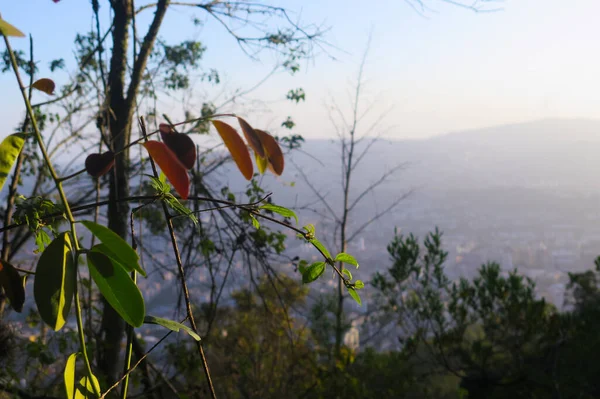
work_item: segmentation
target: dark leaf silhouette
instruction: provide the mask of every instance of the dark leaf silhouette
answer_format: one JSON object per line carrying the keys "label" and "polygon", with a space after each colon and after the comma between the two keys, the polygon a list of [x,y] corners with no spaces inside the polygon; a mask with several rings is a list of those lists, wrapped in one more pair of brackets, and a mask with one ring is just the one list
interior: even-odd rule
{"label": "dark leaf silhouette", "polygon": [[174,153],[182,164],[189,170],[194,167],[196,160],[196,147],[192,139],[188,135],[175,132],[168,124],[160,124],[159,128],[162,140]]}
{"label": "dark leaf silhouette", "polygon": [[85,164],[85,168],[88,173],[94,177],[99,177],[107,173],[114,166],[115,160],[114,154],[112,151],[108,151],[101,154],[95,153],[89,155],[86,159]]}
{"label": "dark leaf silhouette", "polygon": [[22,278],[14,267],[8,263],[0,260],[0,284],[4,289],[6,296],[9,298],[11,306],[16,312],[21,312],[22,310],[25,299],[25,293]]}

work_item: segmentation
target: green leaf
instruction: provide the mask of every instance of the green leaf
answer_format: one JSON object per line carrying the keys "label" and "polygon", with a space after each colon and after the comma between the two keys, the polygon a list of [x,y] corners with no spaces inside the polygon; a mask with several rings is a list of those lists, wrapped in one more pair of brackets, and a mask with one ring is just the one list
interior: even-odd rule
{"label": "green leaf", "polygon": [[34,252],[35,253],[40,253],[44,251],[45,247],[49,245],[52,241],[50,237],[43,229],[39,229],[35,234],[35,241],[37,248]]}
{"label": "green leaf", "polygon": [[179,332],[181,328],[186,332],[193,338],[197,341],[201,341],[201,337],[190,328],[178,322],[158,317],[148,315],[144,319],[144,323],[149,324],[155,324],[163,326],[172,331]]}
{"label": "green leaf", "polygon": [[[128,270],[137,270],[142,276],[146,277],[146,273],[138,263],[139,257],[135,250],[125,241],[118,235],[110,229],[99,224],[89,221],[81,221],[82,224],[96,237],[106,246],[102,248],[102,252],[110,258],[115,259]],[[111,257],[106,251],[112,253]]]}
{"label": "green leaf", "polygon": [[308,241],[311,243],[318,249],[329,259],[331,259],[331,256],[329,252],[325,247],[318,239],[314,238]]}
{"label": "green leaf", "polygon": [[11,307],[16,311],[20,313],[22,310],[25,299],[25,292],[22,279],[16,269],[9,263],[0,260],[0,284],[4,289],[6,295],[10,301]]}
{"label": "green leaf", "polygon": [[[0,145],[0,192],[25,142],[26,135],[20,133],[16,133],[10,135],[4,139]],[[2,20],[0,20],[1,25]]]}
{"label": "green leaf", "polygon": [[308,224],[302,228],[307,231],[308,234],[314,235],[316,231],[315,226],[312,224]]}
{"label": "green leaf", "polygon": [[352,280],[353,277],[351,273],[348,269],[344,269],[343,268],[342,273],[348,276],[349,280]]}
{"label": "green leaf", "polygon": [[324,273],[326,264],[322,262],[316,262],[312,264],[303,272],[302,279],[303,283],[306,284],[314,281],[320,277]]}
{"label": "green leaf", "polygon": [[352,298],[361,306],[362,306],[361,298],[360,297],[356,290],[352,288],[348,288],[349,293]]}
{"label": "green leaf", "polygon": [[97,244],[90,249],[90,251],[101,253],[105,255],[120,266],[127,272],[131,272],[138,269],[131,266],[133,265],[127,265],[123,264],[121,259],[119,259],[117,255],[104,243],[99,243],[101,244]]}
{"label": "green leaf", "polygon": [[259,209],[264,209],[280,215],[287,218],[294,218],[296,222],[297,225],[298,223],[298,218],[295,213],[291,210],[287,208],[280,206],[272,204],[264,204],[266,205],[262,205]]}
{"label": "green leaf", "polygon": [[334,261],[339,262],[341,262],[353,265],[358,269],[359,265],[357,261],[353,256],[346,253],[341,253],[337,254],[334,260]]}
{"label": "green leaf", "polygon": [[357,290],[363,289],[365,285],[364,284],[361,280],[357,280],[354,284],[354,289]]}
{"label": "green leaf", "polygon": [[171,188],[169,184],[168,184],[166,180],[166,176],[161,170],[161,172],[158,178],[155,178],[154,176],[146,174],[144,175],[150,178],[150,183],[152,187],[156,190],[157,194],[162,194],[162,195],[170,193]]}
{"label": "green leaf", "polygon": [[146,275],[145,271],[141,267],[138,262],[131,264],[125,264],[106,244],[102,243],[98,244],[91,248],[91,251],[99,252],[105,255],[111,259],[119,265],[128,272],[136,271],[145,277]]}
{"label": "green leaf", "polygon": [[8,37],[12,36],[15,37],[22,37],[26,36],[22,32],[12,25],[0,18],[0,34],[1,34]]}
{"label": "green leaf", "polygon": [[254,215],[250,214],[250,219],[251,217],[252,224],[254,228],[258,229],[260,228],[260,224],[259,222]]}
{"label": "green leaf", "polygon": [[308,265],[308,262],[305,260],[300,260],[300,261],[298,265],[298,270],[299,270],[301,274],[305,274],[304,273]]}
{"label": "green leaf", "polygon": [[66,363],[64,374],[64,380],[67,399],[76,399],[95,398],[94,387],[97,392],[101,392],[99,383],[97,378],[92,373],[91,378],[85,376],[80,379],[77,385],[75,383],[76,363],[76,359],[79,353],[72,353],[69,357]]}
{"label": "green leaf", "polygon": [[199,222],[194,212],[189,209],[179,202],[179,200],[171,194],[168,193],[164,195],[164,201],[174,210],[179,214],[186,216],[190,219],[196,226]]}
{"label": "green leaf", "polygon": [[139,289],[132,280],[126,271],[119,264],[103,253],[95,251],[91,251],[87,253],[87,261],[91,276],[106,300],[121,317],[129,324],[135,327],[141,326],[143,322],[145,313],[145,306],[143,298]]}
{"label": "green leaf", "polygon": [[60,330],[66,322],[70,309],[76,282],[76,270],[69,233],[65,232],[56,237],[44,251],[38,260],[34,282],[34,298],[42,320],[56,331]]}

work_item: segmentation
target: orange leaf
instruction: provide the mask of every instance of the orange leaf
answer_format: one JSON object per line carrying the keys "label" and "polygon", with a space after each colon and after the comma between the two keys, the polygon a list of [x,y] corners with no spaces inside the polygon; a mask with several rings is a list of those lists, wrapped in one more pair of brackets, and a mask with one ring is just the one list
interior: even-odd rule
{"label": "orange leaf", "polygon": [[172,150],[168,148],[166,144],[158,141],[149,141],[142,144],[146,149],[152,158],[158,165],[164,173],[182,199],[187,199],[189,195],[189,189],[190,181],[185,166],[180,162],[178,158]]}
{"label": "orange leaf", "polygon": [[260,138],[254,129],[242,118],[238,117],[239,122],[246,139],[251,147],[262,159],[266,156],[264,151],[263,144],[260,139]]}
{"label": "orange leaf", "polygon": [[226,123],[216,120],[212,122],[223,141],[244,177],[248,180],[252,179],[253,171],[253,165],[246,145],[240,136],[234,128]]}
{"label": "orange leaf", "polygon": [[258,135],[262,143],[266,153],[269,163],[269,167],[272,172],[278,176],[282,174],[284,169],[284,157],[280,147],[278,143],[273,136],[264,131],[257,129],[254,130]]}
{"label": "orange leaf", "polygon": [[193,168],[196,162],[196,147],[192,139],[188,135],[175,132],[168,124],[160,124],[159,129],[163,142],[172,150],[180,161],[188,170]]}
{"label": "orange leaf", "polygon": [[45,93],[49,95],[53,95],[54,93],[55,88],[55,84],[51,79],[45,78],[43,78],[36,81],[32,84],[32,87]]}

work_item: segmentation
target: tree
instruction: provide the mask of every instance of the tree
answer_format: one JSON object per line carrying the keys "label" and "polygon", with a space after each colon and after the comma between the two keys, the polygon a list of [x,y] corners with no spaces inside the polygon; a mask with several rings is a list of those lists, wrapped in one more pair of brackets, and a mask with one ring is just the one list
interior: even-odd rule
{"label": "tree", "polygon": [[[365,104],[363,100],[364,78],[364,71],[368,56],[370,37],[361,60],[352,99],[350,117],[345,116],[342,107],[333,99],[332,110],[330,118],[339,141],[341,170],[341,202],[339,208],[333,204],[323,195],[324,191],[311,183],[309,175],[297,167],[300,175],[324,208],[323,210],[310,208],[325,220],[332,223],[333,236],[328,237],[334,244],[337,251],[344,253],[348,250],[348,244],[357,238],[367,227],[395,209],[409,193],[404,193],[391,200],[383,209],[374,208],[366,220],[354,228],[350,228],[352,219],[356,213],[358,205],[362,203],[376,192],[377,188],[386,182],[406,165],[400,163],[390,167],[388,171],[372,180],[365,189],[355,192],[351,189],[355,172],[361,166],[361,162],[371,149],[373,145],[379,141],[383,132],[381,125],[382,119],[389,110],[376,117],[373,122],[365,119],[374,104]],[[348,324],[344,319],[344,285],[341,280],[338,284],[336,302],[333,308],[335,323],[334,358],[339,358],[343,341],[343,335]],[[358,295],[355,289],[350,289],[349,293],[354,296]],[[341,261],[337,267],[343,271],[345,266]],[[358,286],[364,286],[362,282]]]}
{"label": "tree", "polygon": [[[19,157],[26,141],[31,140],[43,155],[40,164],[46,168],[60,200],[59,206],[46,198],[35,199],[18,209],[25,212],[13,226],[3,226],[3,232],[26,224],[37,237],[42,237],[39,250],[41,254],[34,272],[16,268],[3,260],[0,272],[2,285],[14,309],[20,312],[24,299],[23,283],[19,272],[35,273],[34,292],[39,317],[56,332],[65,327],[74,298],[80,353],[72,353],[66,362],[65,381],[67,392],[88,391],[85,395],[105,395],[123,382],[123,396],[127,394],[129,375],[148,355],[142,352],[135,366],[130,363],[135,342],[133,328],[145,323],[159,324],[172,330],[186,330],[195,340],[209,390],[214,398],[215,392],[193,314],[173,218],[183,216],[198,224],[195,214],[180,202],[186,200],[220,204],[216,211],[229,208],[239,211],[243,220],[257,230],[255,241],[273,239],[260,226],[257,216],[293,230],[320,251],[326,261],[320,263],[335,268],[334,261],[312,232],[294,227],[274,216],[297,219],[295,213],[266,201],[266,196],[245,204],[208,197],[190,197],[189,171],[197,165],[197,152],[192,140],[177,129],[184,124],[191,124],[195,130],[212,121],[243,175],[250,180],[254,174],[247,146],[232,126],[215,118],[236,116],[212,113],[177,124],[167,123],[159,125],[157,130],[148,131],[143,117],[138,118],[141,138],[131,140],[133,109],[147,63],[168,3],[158,1],[153,21],[134,59],[133,76],[125,77],[129,25],[135,26],[135,15],[148,7],[135,10],[129,1],[114,1],[110,3],[114,13],[112,58],[106,82],[108,91],[98,92],[102,105],[95,118],[101,141],[108,147],[107,151],[89,154],[84,168],[70,175],[59,174],[53,164],[35,110],[41,105],[31,104],[20,74],[19,54],[11,49],[9,38],[23,34],[5,21],[0,20],[0,30],[5,40],[7,60],[21,90],[31,129],[30,134],[18,133],[9,136],[0,145],[2,173],[5,177]],[[145,276],[146,272],[140,264],[134,225],[135,213],[156,202],[160,203],[177,265],[190,326],[146,315],[144,301],[136,282],[137,273]],[[64,183],[86,172],[94,178],[109,175],[109,199],[81,205],[80,210],[96,209],[96,221],[81,220],[72,213],[77,209],[69,199]],[[83,287],[92,293],[92,280],[105,301],[100,337],[93,342],[99,347],[98,365],[100,380],[95,376],[87,345],[83,321],[80,291]],[[243,119],[238,118],[242,131],[255,153],[260,172],[268,168],[279,175],[283,168],[283,154],[278,143],[270,134],[254,128]],[[137,144],[143,146],[150,156],[152,195],[133,197],[128,194],[132,167],[128,154],[130,148]],[[86,79],[91,71],[103,75],[102,58],[87,70],[89,60],[102,46],[103,39],[97,34],[99,45],[90,52],[84,51],[95,43],[93,35],[78,39],[81,52],[85,54],[76,84],[64,90],[63,98],[77,92],[80,99],[93,92],[95,81]],[[193,63],[202,51],[193,42],[177,48],[163,46],[163,58],[174,63],[167,71],[175,88],[185,84],[185,79],[177,75],[176,67],[183,62]],[[290,48],[288,63],[306,55],[299,42],[313,39],[303,30],[301,40],[293,34],[301,29],[294,24],[292,34],[281,31],[264,38],[267,47]],[[123,376],[105,390],[115,380],[123,323],[129,324]],[[66,219],[69,228],[63,231],[51,229],[53,240],[39,226],[46,227],[55,219]],[[100,244],[83,245],[75,229],[83,225]],[[49,93],[54,91],[55,83],[46,77],[35,81],[30,87]],[[77,276],[76,265],[83,256],[87,260],[89,275],[86,280]],[[108,227],[97,223],[98,207],[108,205]],[[78,356],[84,359],[83,378],[75,385]],[[287,15],[283,9],[250,4],[267,13]],[[128,202],[143,202],[129,212]],[[132,244],[127,244],[123,237],[129,230]],[[147,139],[151,135],[161,135],[162,141]],[[207,12],[212,13],[220,8],[209,5]],[[235,37],[243,44],[250,38]],[[98,2],[93,2],[94,12],[98,13]],[[242,5],[242,12],[255,12]],[[235,239],[242,245],[243,234]],[[249,196],[260,192],[259,188],[250,192]],[[356,262],[348,254],[346,260]],[[234,18],[228,9],[226,16]],[[171,184],[178,196],[171,192]],[[197,212],[216,210],[207,208]],[[163,170],[159,176],[157,166]]]}
{"label": "tree", "polygon": [[[473,281],[462,278],[456,282],[451,282],[443,271],[447,253],[442,248],[440,231],[436,231],[426,236],[423,251],[417,237],[396,235],[387,248],[393,262],[386,274],[377,274],[372,282],[380,297],[381,310],[385,315],[384,320],[390,320],[403,331],[396,335],[403,349],[427,364],[426,372],[449,373],[460,378],[462,387],[468,391],[470,397],[526,397],[539,386],[535,371],[547,351],[557,342],[558,324],[555,308],[535,296],[535,283],[513,271],[504,277],[498,264],[492,263],[483,265]],[[528,394],[520,396],[523,390]]]}
{"label": "tree", "polygon": [[[106,126],[112,140],[112,151],[116,153],[122,152],[122,156],[115,158],[115,173],[110,175],[108,218],[108,227],[122,237],[126,237],[128,228],[127,223],[129,210],[126,202],[116,201],[120,198],[129,197],[129,155],[128,146],[131,141],[131,130],[138,93],[142,84],[147,63],[156,41],[164,16],[171,3],[166,0],[160,0],[154,5],[146,5],[136,10],[132,0],[111,0],[110,5],[114,15],[113,19],[111,60],[107,74],[107,95],[99,115],[107,115],[101,123]],[[246,48],[271,48],[286,52],[292,63],[296,58],[306,55],[303,48],[304,42],[320,35],[319,30],[308,33],[300,26],[293,24],[286,31],[262,32],[257,36],[242,37],[232,32],[226,20],[235,21],[239,14],[248,16],[242,18],[245,23],[253,28],[255,23],[250,18],[254,15],[282,16],[291,22],[284,9],[260,4],[220,2],[187,3],[187,5],[204,11],[221,22],[229,33],[233,34],[238,42]],[[107,305],[102,322],[106,348],[102,361],[104,373],[114,379],[117,371],[116,367],[120,343],[123,332],[123,322]],[[127,61],[130,51],[129,33],[132,25],[135,32],[135,15],[147,9],[154,9],[155,14],[146,34],[137,50],[134,42],[134,61],[131,76],[127,76]],[[97,16],[98,2],[93,2],[94,11]]]}
{"label": "tree", "polygon": [[[288,277],[280,275],[273,285],[266,276],[260,279],[256,288],[239,290],[232,293],[233,303],[218,310],[221,315],[213,326],[211,335],[206,337],[212,375],[220,397],[235,398],[299,398],[317,382],[317,369],[311,343],[310,330],[305,327],[297,312],[304,307],[307,289]],[[172,359],[174,380],[179,392],[192,395],[201,385],[201,380],[199,359],[193,355],[187,343],[168,345],[168,352]],[[200,312],[210,312],[210,308],[196,310]],[[209,320],[207,315],[200,320]]]}

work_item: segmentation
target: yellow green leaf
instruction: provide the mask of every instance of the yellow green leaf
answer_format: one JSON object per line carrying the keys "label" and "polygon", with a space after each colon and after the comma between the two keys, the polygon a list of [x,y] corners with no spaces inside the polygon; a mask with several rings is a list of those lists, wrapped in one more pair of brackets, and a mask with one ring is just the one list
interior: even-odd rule
{"label": "yellow green leaf", "polygon": [[149,324],[155,324],[160,325],[169,329],[173,331],[178,332],[182,329],[197,341],[201,341],[201,337],[190,328],[180,323],[170,320],[149,315],[144,318],[144,323]]}
{"label": "yellow green leaf", "polygon": [[23,37],[26,35],[19,30],[15,27],[4,20],[0,18],[0,33],[8,37],[12,36],[15,37]]}
{"label": "yellow green leaf", "polygon": [[16,133],[10,135],[4,139],[0,145],[0,192],[25,142],[26,135],[20,133]]}
{"label": "yellow green leaf", "polygon": [[268,160],[265,156],[264,158],[259,156],[257,153],[254,153],[257,166],[258,170],[261,175],[264,174],[268,166]]}
{"label": "yellow green leaf", "polygon": [[76,359],[79,353],[74,353],[69,356],[64,371],[64,380],[67,399],[80,399],[95,398],[97,397],[94,392],[101,392],[98,378],[92,374],[90,379],[87,375],[82,377],[76,385],[75,381],[76,365]]}
{"label": "yellow green leaf", "polygon": [[68,358],[65,367],[63,375],[67,399],[74,399],[75,395],[75,379],[76,361],[77,353],[72,353]]}

